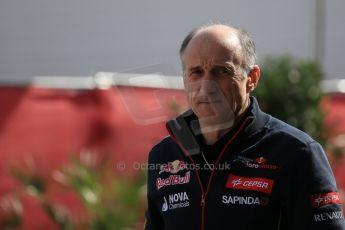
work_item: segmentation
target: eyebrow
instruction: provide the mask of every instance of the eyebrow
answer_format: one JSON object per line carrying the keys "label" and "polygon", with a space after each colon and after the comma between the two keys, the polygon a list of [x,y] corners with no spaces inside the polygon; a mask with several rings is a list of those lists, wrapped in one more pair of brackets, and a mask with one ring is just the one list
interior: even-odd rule
{"label": "eyebrow", "polygon": [[188,71],[193,71],[202,69],[201,68],[201,66],[195,66],[190,68],[189,67]]}
{"label": "eyebrow", "polygon": [[233,65],[227,64],[223,65],[225,64],[218,64],[220,65],[215,65],[211,68],[217,67],[215,68],[226,68],[231,70],[235,70],[235,67]]}
{"label": "eyebrow", "polygon": [[[214,64],[211,68],[211,69],[218,68],[223,68],[223,67],[228,69],[235,70],[235,69],[234,65],[229,63],[224,63],[226,64]],[[188,68],[188,71],[193,71],[202,69],[203,68],[199,65],[197,66],[195,66]]]}

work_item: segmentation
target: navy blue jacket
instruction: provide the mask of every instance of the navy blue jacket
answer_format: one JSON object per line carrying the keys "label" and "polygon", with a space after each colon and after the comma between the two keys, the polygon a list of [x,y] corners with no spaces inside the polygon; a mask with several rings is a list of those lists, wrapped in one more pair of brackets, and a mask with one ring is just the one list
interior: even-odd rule
{"label": "navy blue jacket", "polygon": [[341,200],[337,189],[335,180],[326,156],[320,144],[315,141],[303,132],[265,113],[260,110],[255,98],[251,97],[251,104],[245,118],[222,138],[221,146],[212,165],[208,165],[200,160],[202,149],[197,137],[198,122],[196,117],[190,110],[166,124],[171,135],[154,146],[149,155],[148,164],[148,207],[146,213],[146,220],[145,229],[190,230],[219,230],[224,229],[247,230],[257,229],[274,230],[336,230],[345,229]]}

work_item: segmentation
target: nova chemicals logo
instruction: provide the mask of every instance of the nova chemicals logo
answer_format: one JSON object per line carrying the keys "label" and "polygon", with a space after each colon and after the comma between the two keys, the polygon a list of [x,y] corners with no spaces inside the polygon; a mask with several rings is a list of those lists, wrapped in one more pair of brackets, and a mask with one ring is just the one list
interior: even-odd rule
{"label": "nova chemicals logo", "polygon": [[164,202],[162,207],[162,211],[164,212],[168,210],[168,205],[167,201],[165,197],[162,198],[164,198]]}
{"label": "nova chemicals logo", "polygon": [[179,192],[181,193],[170,194],[168,197],[168,201],[164,195],[163,199],[164,197],[164,201],[162,207],[162,211],[165,212],[169,210],[175,209],[188,207],[189,205],[189,198],[186,192]]}

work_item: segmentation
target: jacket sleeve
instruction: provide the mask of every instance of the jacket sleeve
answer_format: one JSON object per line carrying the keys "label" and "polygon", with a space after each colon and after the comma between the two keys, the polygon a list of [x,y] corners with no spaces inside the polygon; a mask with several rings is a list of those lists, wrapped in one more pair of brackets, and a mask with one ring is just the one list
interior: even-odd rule
{"label": "jacket sleeve", "polygon": [[147,230],[160,230],[164,229],[164,225],[161,217],[157,208],[153,202],[148,197],[148,206],[146,210],[145,215],[146,220],[145,221],[145,225],[144,229]]}
{"label": "jacket sleeve", "polygon": [[147,208],[145,214],[145,224],[144,229],[147,230],[163,230],[164,228],[164,223],[162,217],[158,208],[154,201],[155,187],[155,180],[154,175],[156,168],[154,167],[150,167],[150,165],[155,165],[154,154],[154,149],[150,152],[148,161],[147,182]]}
{"label": "jacket sleeve", "polygon": [[315,142],[310,142],[294,161],[291,169],[290,185],[288,199],[286,212],[288,229],[295,230],[309,229],[318,230],[341,230],[345,229],[345,225],[340,195],[337,189],[335,179],[325,153],[319,143]]}

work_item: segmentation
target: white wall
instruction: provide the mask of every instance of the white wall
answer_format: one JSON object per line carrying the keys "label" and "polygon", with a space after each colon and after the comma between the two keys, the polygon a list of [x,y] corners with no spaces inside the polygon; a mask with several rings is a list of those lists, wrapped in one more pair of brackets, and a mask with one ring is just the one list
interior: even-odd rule
{"label": "white wall", "polygon": [[[0,78],[13,76],[24,77],[55,75],[92,75],[100,71],[125,72],[138,72],[145,71],[162,72],[168,74],[179,74],[178,48],[183,38],[189,30],[196,26],[213,21],[230,22],[235,25],[243,27],[251,32],[256,41],[259,59],[268,54],[288,53],[296,57],[310,58],[314,56],[315,17],[315,0],[259,0],[226,0],[206,1],[194,0],[190,1],[138,0],[21,0],[0,0]],[[331,78],[345,78],[341,68],[344,64],[345,52],[343,44],[345,33],[343,23],[345,18],[341,11],[345,6],[343,0],[333,0],[327,2],[326,15],[326,32],[325,59],[324,64],[327,75]]]}

